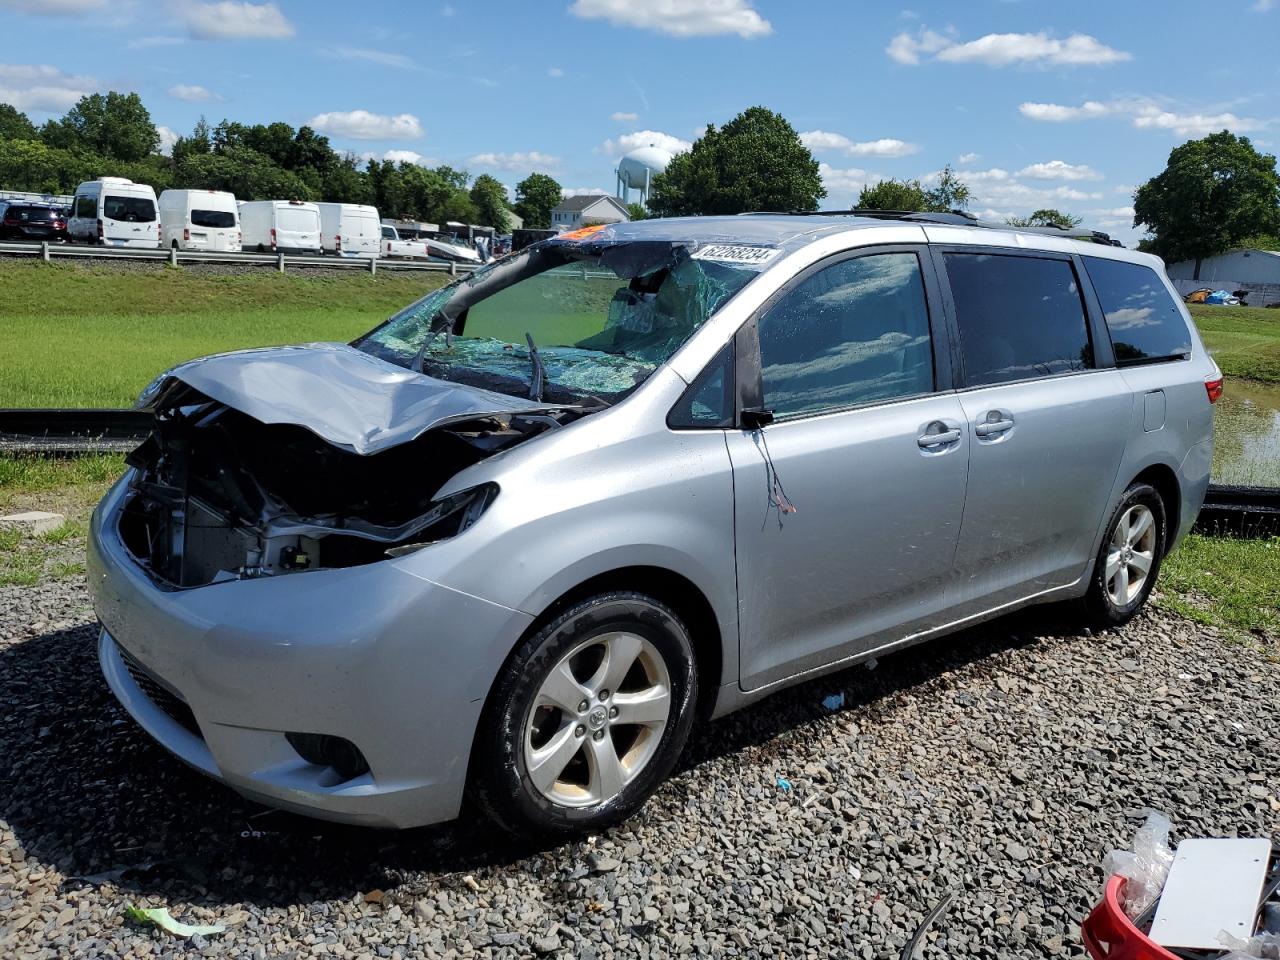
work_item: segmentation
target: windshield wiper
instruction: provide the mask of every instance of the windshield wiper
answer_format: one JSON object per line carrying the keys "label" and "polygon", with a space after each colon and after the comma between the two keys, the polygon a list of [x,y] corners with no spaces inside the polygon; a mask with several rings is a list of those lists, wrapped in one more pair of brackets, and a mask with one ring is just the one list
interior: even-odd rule
{"label": "windshield wiper", "polygon": [[543,400],[543,394],[545,375],[545,368],[539,351],[530,333],[526,332],[525,336],[529,351],[532,368],[532,375],[530,387],[529,399],[539,402]]}
{"label": "windshield wiper", "polygon": [[[440,328],[431,331],[426,337],[415,355],[409,369],[419,373],[425,373],[424,367],[426,352],[440,332]],[[452,324],[446,326],[446,347],[451,346],[452,336]]]}

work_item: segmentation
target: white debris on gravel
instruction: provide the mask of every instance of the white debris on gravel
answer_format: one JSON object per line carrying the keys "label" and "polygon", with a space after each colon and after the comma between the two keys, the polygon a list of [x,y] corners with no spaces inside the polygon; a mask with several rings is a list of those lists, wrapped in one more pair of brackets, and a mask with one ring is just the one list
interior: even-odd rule
{"label": "white debris on gravel", "polygon": [[[17,958],[182,956],[277,957],[646,957],[671,955],[896,958],[917,922],[950,890],[956,899],[927,934],[924,958],[1081,957],[1078,923],[1099,895],[1103,854],[1129,840],[1145,807],[1170,811],[1176,837],[1280,835],[1280,739],[1276,735],[1277,651],[1239,645],[1185,620],[1148,612],[1123,631],[1090,636],[1055,622],[1044,609],[882,659],[876,671],[850,670],[780,694],[754,708],[697,729],[682,768],[635,820],[607,834],[549,848],[515,843],[475,820],[398,834],[339,827],[258,808],[168,757],[117,708],[97,673],[94,627],[81,580],[0,590],[0,956]],[[181,940],[125,921],[125,904],[166,908],[187,923],[228,925],[222,938]],[[832,694],[845,695],[839,710],[823,706]]]}

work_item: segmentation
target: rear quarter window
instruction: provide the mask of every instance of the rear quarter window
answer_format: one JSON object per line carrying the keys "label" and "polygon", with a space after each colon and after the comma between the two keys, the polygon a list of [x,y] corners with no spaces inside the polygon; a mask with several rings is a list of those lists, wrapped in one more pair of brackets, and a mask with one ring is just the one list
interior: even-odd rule
{"label": "rear quarter window", "polygon": [[1191,353],[1190,333],[1180,310],[1155,270],[1142,265],[1095,257],[1083,257],[1086,269],[1104,313],[1118,367],[1188,358]]}

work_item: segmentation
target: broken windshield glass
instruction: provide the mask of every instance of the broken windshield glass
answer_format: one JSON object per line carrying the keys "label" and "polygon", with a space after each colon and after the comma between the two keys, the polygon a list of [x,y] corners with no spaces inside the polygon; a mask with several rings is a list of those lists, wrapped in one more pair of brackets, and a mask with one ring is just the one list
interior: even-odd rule
{"label": "broken windshield glass", "polygon": [[[671,356],[715,311],[760,271],[760,265],[700,258],[686,245],[644,240],[596,247],[552,241],[496,262],[418,301],[354,344],[359,349],[401,366],[420,369],[431,376],[528,397],[538,366],[543,372],[542,396],[553,402],[591,397],[614,401],[633,389]],[[530,342],[536,345],[540,364],[531,357]]]}

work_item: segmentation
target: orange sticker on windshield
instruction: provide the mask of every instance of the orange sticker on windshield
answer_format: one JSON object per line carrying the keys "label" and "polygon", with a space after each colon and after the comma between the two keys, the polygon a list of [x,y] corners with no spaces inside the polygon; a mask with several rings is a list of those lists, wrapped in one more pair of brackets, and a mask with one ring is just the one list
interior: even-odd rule
{"label": "orange sticker on windshield", "polygon": [[605,229],[606,225],[602,224],[584,227],[576,230],[560,234],[556,239],[563,240],[582,240],[590,237]]}

